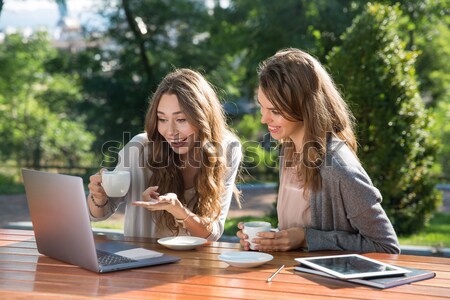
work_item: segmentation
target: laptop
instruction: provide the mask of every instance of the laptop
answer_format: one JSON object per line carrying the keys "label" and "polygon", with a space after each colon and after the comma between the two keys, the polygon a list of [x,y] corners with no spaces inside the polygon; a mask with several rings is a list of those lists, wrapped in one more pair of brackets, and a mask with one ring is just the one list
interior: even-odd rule
{"label": "laptop", "polygon": [[133,245],[116,241],[111,241],[95,243],[91,227],[88,208],[82,179],[79,177],[25,169],[21,169],[25,187],[27,200],[36,241],[38,251],[42,254],[86,269],[95,272],[101,273],[134,268],[177,262],[180,258],[151,250],[137,247]]}

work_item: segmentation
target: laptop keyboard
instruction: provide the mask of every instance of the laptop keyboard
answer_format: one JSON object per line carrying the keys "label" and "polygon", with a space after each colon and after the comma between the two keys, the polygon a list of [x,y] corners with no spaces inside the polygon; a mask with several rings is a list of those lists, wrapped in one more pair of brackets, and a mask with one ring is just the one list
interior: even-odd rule
{"label": "laptop keyboard", "polygon": [[97,258],[100,265],[106,266],[119,264],[131,262],[135,262],[137,261],[126,257],[114,254],[109,253],[99,250],[97,250]]}

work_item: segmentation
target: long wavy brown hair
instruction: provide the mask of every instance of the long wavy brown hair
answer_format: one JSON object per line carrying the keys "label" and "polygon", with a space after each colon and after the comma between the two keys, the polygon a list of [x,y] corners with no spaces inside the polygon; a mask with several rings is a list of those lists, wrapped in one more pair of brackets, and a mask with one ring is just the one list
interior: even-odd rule
{"label": "long wavy brown hair", "polygon": [[356,156],[357,144],[354,132],[354,118],[330,76],[318,60],[307,53],[298,49],[288,48],[279,51],[274,55],[261,63],[258,69],[259,85],[263,93],[284,118],[291,121],[302,121],[305,130],[302,149],[296,149],[300,152],[296,154],[292,140],[286,139],[281,141],[285,165],[293,162],[297,169],[297,175],[303,182],[305,186],[305,191],[318,191],[321,186],[320,167],[326,155],[327,143],[327,137],[334,135],[345,141]]}
{"label": "long wavy brown hair", "polygon": [[[184,183],[181,168],[183,164],[178,154],[174,152],[168,143],[158,131],[157,120],[157,109],[163,94],[175,95],[178,99],[180,107],[190,124],[198,129],[199,133],[195,142],[194,152],[189,153],[191,158],[196,159],[200,166],[194,179],[195,195],[198,199],[193,212],[204,220],[209,225],[220,216],[221,206],[221,197],[225,190],[224,179],[227,163],[226,149],[222,149],[222,142],[227,134],[231,134],[226,124],[224,113],[218,98],[213,88],[205,78],[198,72],[188,69],[177,69],[169,74],[161,81],[150,102],[145,121],[145,130],[149,140],[148,159],[146,164],[152,174],[149,179],[148,186],[158,186],[158,192],[162,194],[170,192],[176,193],[180,201],[186,206],[189,199],[184,199]],[[156,220],[159,224],[163,224],[173,232],[178,234],[179,230],[172,215],[165,211],[156,213]]]}

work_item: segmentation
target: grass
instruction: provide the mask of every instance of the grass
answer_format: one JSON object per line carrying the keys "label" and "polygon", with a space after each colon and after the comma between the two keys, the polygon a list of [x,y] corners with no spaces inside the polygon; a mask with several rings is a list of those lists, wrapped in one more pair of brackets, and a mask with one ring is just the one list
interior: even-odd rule
{"label": "grass", "polygon": [[401,245],[431,246],[436,246],[441,247],[450,248],[450,213],[441,213],[439,212],[434,214],[428,226],[420,233],[405,237],[399,237],[399,241]]}
{"label": "grass", "polygon": [[267,216],[265,217],[260,217],[244,216],[242,217],[227,219],[225,224],[224,233],[222,234],[229,236],[235,236],[238,230],[237,226],[239,222],[260,221],[264,221],[268,222],[272,224],[272,228],[277,226],[277,221],[272,218]]}
{"label": "grass", "polygon": [[17,182],[17,181],[13,176],[0,173],[0,195],[2,195],[23,194],[25,191],[23,184]]}
{"label": "grass", "polygon": [[101,229],[110,229],[114,230],[123,231],[123,221],[121,220],[113,220],[109,219],[107,220],[96,222],[91,222],[91,226],[94,228]]}

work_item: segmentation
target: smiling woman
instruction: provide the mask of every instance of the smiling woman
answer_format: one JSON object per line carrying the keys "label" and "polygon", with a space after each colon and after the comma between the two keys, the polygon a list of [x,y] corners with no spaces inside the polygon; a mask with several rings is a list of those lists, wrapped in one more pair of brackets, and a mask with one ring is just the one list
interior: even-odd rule
{"label": "smiling woman", "polygon": [[151,100],[145,121],[145,132],[134,137],[119,153],[120,160],[115,170],[122,170],[131,172],[131,188],[125,197],[107,197],[101,183],[102,178],[98,173],[90,177],[88,202],[92,220],[97,221],[106,219],[113,214],[121,203],[132,204],[126,206],[124,232],[125,236],[156,237],[164,237],[178,235],[190,235],[217,241],[223,233],[225,220],[228,212],[235,187],[234,182],[242,156],[240,143],[227,127],[222,107],[212,87],[201,74],[189,69],[179,69],[167,75],[159,85]]}
{"label": "smiling woman", "polygon": [[187,117],[180,107],[178,97],[173,94],[162,94],[157,113],[158,119],[158,131],[165,139],[169,143],[173,150],[187,161],[189,160],[188,154],[194,147],[194,142],[197,137],[199,130],[192,125],[192,121],[188,122]]}
{"label": "smiling woman", "polygon": [[346,103],[338,91],[331,77],[317,59],[302,50],[290,48],[281,50],[261,63],[258,73],[259,77],[258,100],[261,107],[261,123],[266,124],[272,137],[281,142],[280,159],[280,179],[277,208],[279,232],[261,232],[250,241],[242,223],[238,224],[240,230],[237,234],[244,249],[249,251],[251,242],[255,249],[261,251],[285,251],[303,248],[309,251],[331,250],[398,253],[400,249],[395,231],[380,203],[383,198],[360,163],[357,156],[357,144],[353,129],[353,117]]}

